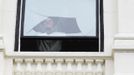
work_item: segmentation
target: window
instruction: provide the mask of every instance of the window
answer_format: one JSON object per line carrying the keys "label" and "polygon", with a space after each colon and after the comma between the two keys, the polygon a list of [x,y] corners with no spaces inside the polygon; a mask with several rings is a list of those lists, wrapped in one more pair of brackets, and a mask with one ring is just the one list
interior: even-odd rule
{"label": "window", "polygon": [[101,0],[18,0],[17,11],[16,31],[15,51],[33,51],[38,52],[36,51],[47,52],[95,52],[103,51],[103,41],[104,37],[103,28],[103,1]]}

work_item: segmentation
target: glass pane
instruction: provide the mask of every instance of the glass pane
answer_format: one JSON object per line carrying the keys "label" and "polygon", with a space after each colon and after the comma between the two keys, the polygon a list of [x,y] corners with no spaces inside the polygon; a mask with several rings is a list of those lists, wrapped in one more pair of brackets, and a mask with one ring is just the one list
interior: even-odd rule
{"label": "glass pane", "polygon": [[96,0],[26,0],[25,7],[25,13],[23,35],[26,36],[96,36],[96,4]]}

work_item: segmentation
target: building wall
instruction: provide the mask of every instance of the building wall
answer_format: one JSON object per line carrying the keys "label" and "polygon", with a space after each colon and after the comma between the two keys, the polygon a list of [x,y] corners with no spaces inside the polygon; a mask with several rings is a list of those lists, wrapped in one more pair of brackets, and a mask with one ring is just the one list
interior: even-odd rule
{"label": "building wall", "polygon": [[[7,53],[7,55],[13,52],[14,48],[13,49],[14,45],[15,32],[16,18],[16,12],[17,0],[0,0],[1,9],[0,16],[1,14],[0,20],[1,18],[0,23],[0,32],[4,40],[4,49],[5,47],[4,51],[6,55]],[[104,35],[105,39],[105,46],[104,48],[105,52],[98,54],[100,53],[90,53],[86,55],[90,56],[94,56],[92,55],[101,56],[99,55],[104,56],[110,56],[112,55],[112,51],[113,41],[114,37],[117,32],[118,17],[117,14],[117,0],[104,0],[104,27],[105,37]],[[106,72],[105,74],[108,75],[106,74],[111,75],[113,75],[113,60],[110,59],[106,61],[106,63],[107,67],[105,68]],[[1,58],[2,61],[5,59],[5,64],[9,64],[4,66],[6,67],[10,66],[11,68],[11,63],[7,63],[11,61],[12,60],[8,59],[3,58],[3,59]],[[5,73],[7,75],[11,73],[11,69],[9,68],[5,68],[4,71],[5,69]],[[0,56],[2,57],[4,55]],[[6,72],[6,71],[10,71],[8,72]],[[69,54],[68,55],[69,57]],[[79,57],[79,54],[78,55]],[[110,66],[112,67],[109,67]]]}
{"label": "building wall", "polygon": [[[104,22],[105,44],[104,43],[105,48],[105,52],[103,53],[89,53],[85,55],[92,56],[94,55],[100,57],[106,56],[112,58],[106,61],[106,65],[105,74],[107,75],[111,75],[115,74],[116,75],[120,75],[124,74],[125,75],[129,75],[127,74],[133,75],[134,70],[131,66],[133,63],[133,59],[134,55],[133,51],[134,47],[134,24],[134,17],[133,13],[134,7],[134,1],[132,0],[104,0]],[[0,60],[2,65],[0,65],[0,75],[4,75],[2,74],[8,75],[10,74],[11,68],[10,69],[12,63],[13,62],[9,63],[11,60],[11,59],[6,57],[10,56],[8,54],[14,55],[13,51],[14,49],[15,32],[16,18],[16,12],[17,0],[0,0]],[[78,56],[82,56],[83,55],[77,54]],[[4,69],[4,67],[8,67],[8,68]],[[57,55],[59,54],[55,54],[55,56]],[[8,65],[4,65],[5,64],[7,64],[9,64]],[[70,56],[69,53],[68,56]],[[9,65],[10,66],[10,67],[7,66]],[[48,55],[50,54],[45,54]],[[5,72],[8,71],[10,72]],[[127,59],[128,58],[130,59]],[[125,68],[122,68],[123,67]]]}

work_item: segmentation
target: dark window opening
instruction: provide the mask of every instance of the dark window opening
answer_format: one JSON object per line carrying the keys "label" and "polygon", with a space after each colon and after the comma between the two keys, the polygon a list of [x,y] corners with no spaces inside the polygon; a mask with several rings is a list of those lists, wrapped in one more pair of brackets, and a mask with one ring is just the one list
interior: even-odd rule
{"label": "dark window opening", "polygon": [[[40,40],[36,39],[38,40],[32,39],[23,39],[21,42],[22,46],[21,44],[21,49],[24,51],[40,51],[53,52],[57,52],[61,51],[68,52],[77,52],[75,51],[80,52],[85,52],[83,51],[88,52],[90,49],[90,52],[98,51],[98,43],[97,41],[99,40]],[[96,45],[96,47],[93,46]]]}
{"label": "dark window opening", "polygon": [[[90,3],[84,4],[84,1],[83,0],[80,0],[80,1],[83,1],[83,4],[81,4],[81,8],[79,8],[79,6],[76,6],[76,8],[67,9],[70,8],[68,5],[65,5],[62,9],[61,7],[54,7],[50,5],[52,7],[48,8],[44,6],[44,9],[40,7],[38,3],[44,3],[42,1],[45,1],[45,0],[39,0],[38,3],[36,1],[35,2],[31,0],[18,0],[18,4],[17,5],[16,35],[15,35],[15,51],[22,51],[22,52],[103,52],[104,51],[104,27],[103,27],[103,0],[85,0],[85,1],[88,1]],[[64,1],[60,3],[57,2],[57,4],[55,3],[54,5],[61,4],[61,5],[64,4]],[[86,13],[82,13],[87,10],[87,17],[85,15],[82,15],[82,14],[86,14]],[[88,8],[87,6],[90,6],[88,11],[88,9],[84,10],[86,6]],[[60,13],[57,13],[57,10],[61,10],[61,12]],[[75,11],[80,12],[80,13],[77,13],[76,15],[74,13],[76,13]],[[79,5],[79,0],[78,3],[76,3],[76,5]],[[52,10],[51,8],[55,9],[56,11]],[[37,3],[37,6],[35,7],[35,4]],[[63,12],[63,11],[69,12],[68,13]],[[56,13],[53,13],[51,14],[52,11]],[[57,1],[61,1],[61,0],[57,0]],[[49,6],[49,2],[48,2],[48,6]],[[80,9],[76,9],[77,7]],[[66,2],[66,3],[69,3],[69,2]],[[70,3],[70,6],[71,6],[71,3]],[[46,12],[43,11],[46,10]],[[63,12],[63,15],[62,15],[62,12]],[[47,2],[48,0],[46,0]],[[75,0],[73,0],[75,2]],[[82,3],[82,2],[80,2],[80,3]],[[34,6],[32,6],[33,4]],[[92,7],[91,9],[90,7]],[[37,12],[36,10],[38,10]],[[49,10],[51,10],[50,12]],[[73,10],[75,10],[74,12]],[[36,22],[37,20],[38,22]],[[45,13],[45,16],[44,13]],[[73,16],[72,15],[73,14]]]}

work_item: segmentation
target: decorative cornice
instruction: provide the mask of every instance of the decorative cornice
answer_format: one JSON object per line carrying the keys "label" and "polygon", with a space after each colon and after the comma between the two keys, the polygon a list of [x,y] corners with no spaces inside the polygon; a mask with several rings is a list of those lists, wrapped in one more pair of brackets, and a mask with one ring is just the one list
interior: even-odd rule
{"label": "decorative cornice", "polygon": [[114,39],[117,40],[134,40],[134,33],[120,33],[116,34]]}
{"label": "decorative cornice", "polygon": [[134,33],[120,33],[116,35],[114,41],[113,50],[116,51],[123,51],[127,52],[132,51],[130,52],[134,51]]}

